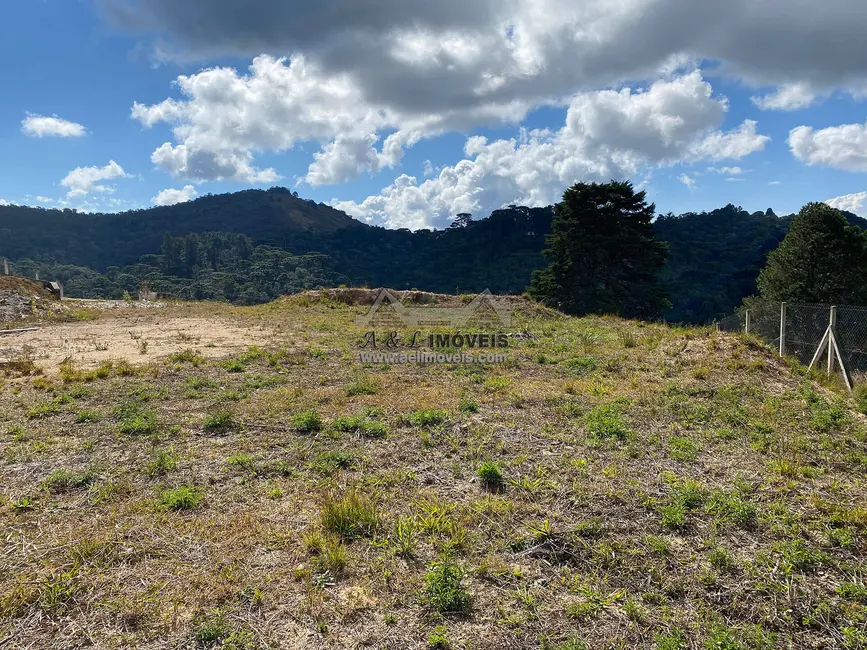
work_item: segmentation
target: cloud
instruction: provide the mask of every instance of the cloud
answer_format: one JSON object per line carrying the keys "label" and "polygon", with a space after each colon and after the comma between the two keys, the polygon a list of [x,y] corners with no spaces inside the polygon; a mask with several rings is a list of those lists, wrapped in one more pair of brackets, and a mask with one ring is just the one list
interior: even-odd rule
{"label": "cloud", "polygon": [[[327,0],[302,6],[280,0],[214,0],[208,3],[167,0],[101,0],[111,18],[127,28],[151,34],[165,56],[206,60],[226,55],[255,57],[248,72],[217,67],[177,78],[180,95],[152,105],[134,104],[132,115],[146,126],[168,123],[174,136],[152,155],[155,165],[181,179],[268,183],[279,177],[277,170],[255,166],[257,153],[288,150],[302,143],[315,143],[320,149],[302,180],[311,185],[332,184],[399,166],[404,150],[423,138],[482,127],[518,124],[535,106],[567,106],[571,97],[599,88],[617,88],[669,78],[699,62],[752,88],[775,87],[770,94],[754,97],[758,107],[777,110],[795,109],[839,88],[854,92],[867,88],[867,49],[862,46],[867,20],[867,4],[841,0],[796,0],[796,9],[789,0],[723,0],[713,3],[690,0],[442,0],[381,0],[360,5],[356,0]],[[751,146],[756,134],[747,121],[740,132],[704,144],[719,151],[719,159],[738,155],[740,145]],[[677,138],[676,124],[665,127]]]}
{"label": "cloud", "polygon": [[781,86],[774,93],[763,96],[751,98],[752,103],[762,110],[777,111],[793,111],[808,108],[816,101],[816,96],[807,83],[795,83]]}
{"label": "cloud", "polygon": [[839,126],[830,127],[816,131],[810,126],[799,126],[791,130],[788,139],[788,143],[793,154],[797,159],[809,165],[821,165],[854,172],[867,172],[867,124],[848,124]]}
{"label": "cloud", "polygon": [[738,166],[726,166],[722,167],[708,167],[707,171],[713,173],[721,175],[733,176],[737,176],[743,174],[744,170]]}
{"label": "cloud", "polygon": [[180,189],[165,189],[159,192],[156,196],[151,199],[152,204],[159,206],[167,206],[190,201],[197,196],[197,192],[193,185],[187,185]]}
{"label": "cloud", "polygon": [[565,187],[579,180],[596,181],[640,176],[654,167],[705,160],[738,159],[763,148],[769,138],[756,133],[756,122],[747,121],[732,131],[717,130],[729,106],[724,99],[713,98],[710,85],[696,72],[669,80],[658,81],[647,89],[634,91],[630,88],[582,93],[572,98],[563,127],[557,131],[522,129],[518,139],[490,141],[477,135],[466,139],[464,150],[466,158],[419,184],[415,177],[403,174],[379,193],[360,202],[333,200],[332,205],[367,221],[391,227],[421,228],[447,225],[454,214],[465,212],[483,214],[513,202],[529,205],[547,205],[555,201]]}
{"label": "cloud", "polygon": [[[801,88],[810,93],[862,85],[867,77],[867,51],[862,44],[867,23],[867,4],[843,0],[723,0],[713,3],[690,0],[453,0],[379,0],[373,4],[351,0],[325,0],[304,5],[277,0],[213,0],[207,3],[170,0],[101,0],[109,15],[122,26],[154,35],[164,56],[205,59],[228,55],[304,53],[329,75],[348,73],[365,98],[402,114],[444,113],[518,101],[536,104],[583,90],[648,77],[656,71],[675,67],[687,60],[718,62],[720,71],[756,85]],[[786,91],[767,101],[785,105]]]}
{"label": "cloud", "polygon": [[35,198],[38,202],[45,203],[51,203],[55,200],[49,197],[40,196],[36,196]]}
{"label": "cloud", "polygon": [[7,206],[12,205],[10,202],[4,199],[0,199],[0,206]]}
{"label": "cloud", "polygon": [[695,187],[696,181],[692,178],[686,174],[681,174],[678,179],[681,183],[685,185],[691,189]]}
{"label": "cloud", "polygon": [[423,170],[424,175],[426,178],[432,176],[436,173],[432,164],[430,160],[425,160]]}
{"label": "cloud", "polygon": [[861,192],[842,196],[831,199],[825,201],[826,204],[834,208],[851,212],[860,216],[867,216],[867,209],[864,208],[864,204],[867,199],[867,192]]}
{"label": "cloud", "polygon": [[82,125],[53,116],[49,117],[36,114],[28,113],[26,118],[22,122],[22,132],[27,135],[33,137],[57,136],[60,137],[80,137],[86,135],[86,129]]}
{"label": "cloud", "polygon": [[105,167],[79,167],[73,170],[61,181],[61,185],[68,188],[67,197],[83,197],[92,191],[104,193],[111,193],[115,189],[111,186],[97,184],[101,181],[127,177],[121,166],[111,159]]}

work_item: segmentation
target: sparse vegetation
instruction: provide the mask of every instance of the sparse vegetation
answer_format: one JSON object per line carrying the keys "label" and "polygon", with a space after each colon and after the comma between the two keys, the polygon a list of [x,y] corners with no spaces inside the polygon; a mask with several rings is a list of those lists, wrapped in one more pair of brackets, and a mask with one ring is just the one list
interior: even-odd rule
{"label": "sparse vegetation", "polygon": [[450,557],[445,557],[430,568],[425,577],[425,583],[427,598],[430,605],[441,612],[460,612],[466,610],[470,604],[470,596],[463,583],[464,577],[464,571]]}
{"label": "sparse vegetation", "polygon": [[[55,360],[39,377],[11,378],[0,386],[0,453],[4,462],[0,513],[9,543],[0,563],[0,636],[31,647],[53,647],[59,629],[85,630],[96,647],[278,648],[304,631],[306,642],[338,648],[356,645],[465,648],[474,642],[549,650],[601,648],[696,649],[859,648],[867,605],[863,548],[867,532],[867,429],[855,396],[810,381],[810,375],[781,365],[769,352],[738,336],[602,317],[567,318],[518,302],[510,347],[510,363],[491,367],[445,364],[362,366],[352,352],[363,331],[354,324],[357,309],[317,292],[258,307],[182,304],[125,315],[121,312],[64,327],[89,327],[119,319],[151,342],[147,365]],[[253,330],[257,339],[227,346],[175,322],[187,316],[239,323],[238,332]],[[131,336],[123,335],[129,359],[141,360]],[[164,337],[148,326],[149,318],[169,323]],[[199,365],[183,359],[194,344]],[[94,340],[112,345],[113,338],[101,332]]]}
{"label": "sparse vegetation", "polygon": [[161,504],[165,509],[177,511],[194,509],[200,504],[204,497],[204,493],[198,487],[187,485],[183,485],[178,487],[165,490],[161,493],[160,498]]}

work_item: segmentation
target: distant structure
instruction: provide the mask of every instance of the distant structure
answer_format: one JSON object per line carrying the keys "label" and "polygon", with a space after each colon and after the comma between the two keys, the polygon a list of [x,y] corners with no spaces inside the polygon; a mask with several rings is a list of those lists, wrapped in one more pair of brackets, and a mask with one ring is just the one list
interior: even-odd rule
{"label": "distant structure", "polygon": [[152,291],[150,287],[147,283],[141,283],[138,296],[139,301],[145,301],[154,302],[159,300],[163,300],[171,298],[171,295],[168,293]]}
{"label": "distant structure", "polygon": [[35,274],[35,279],[24,276],[19,276],[10,274],[8,260],[3,257],[3,272],[4,276],[26,280],[30,282],[34,282],[40,285],[59,299],[63,300],[64,293],[63,285],[58,281],[50,281],[40,280],[38,270]]}

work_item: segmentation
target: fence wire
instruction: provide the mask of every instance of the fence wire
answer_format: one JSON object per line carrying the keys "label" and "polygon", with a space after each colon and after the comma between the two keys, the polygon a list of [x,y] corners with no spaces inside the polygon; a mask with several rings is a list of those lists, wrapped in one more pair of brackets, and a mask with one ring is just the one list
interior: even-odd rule
{"label": "fence wire", "polygon": [[[807,366],[811,362],[829,326],[831,315],[831,304],[786,304],[784,349],[786,354],[794,357]],[[836,306],[835,335],[845,367],[851,377],[855,373],[863,376],[867,371],[867,307],[849,306]],[[743,310],[717,322],[720,331],[739,332],[748,331],[775,347],[780,347],[782,304],[778,302],[757,302],[750,305],[749,310]]]}

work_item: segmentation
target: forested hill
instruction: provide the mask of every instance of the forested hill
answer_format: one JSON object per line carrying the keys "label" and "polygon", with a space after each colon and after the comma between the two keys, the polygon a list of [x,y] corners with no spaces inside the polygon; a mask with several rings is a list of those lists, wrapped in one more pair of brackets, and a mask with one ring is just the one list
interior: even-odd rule
{"label": "forested hill", "polygon": [[[11,259],[13,272],[62,280],[69,294],[84,297],[120,297],[126,291],[134,295],[142,281],[182,298],[227,300],[243,303],[263,302],[288,292],[341,284],[414,288],[444,293],[490,291],[520,294],[528,285],[532,271],[544,265],[545,236],[550,232],[553,208],[508,207],[480,220],[462,219],[449,229],[437,231],[388,230],[362,223],[326,205],[308,201],[281,187],[204,197],[188,203],[115,214],[91,214],[15,206],[0,206],[0,256]],[[756,290],[756,279],[768,255],[784,237],[792,217],[777,217],[772,211],[751,213],[731,205],[710,212],[660,216],[655,223],[657,237],[669,244],[669,260],[663,272],[673,306],[666,316],[673,322],[704,323],[728,314]],[[849,221],[865,229],[867,221],[847,213]]]}
{"label": "forested hill", "polygon": [[186,235],[192,232],[212,232],[243,233],[255,241],[282,247],[304,247],[306,241],[315,241],[317,236],[339,230],[361,230],[368,226],[326,205],[302,199],[283,187],[266,190],[247,190],[229,194],[208,195],[187,203],[110,214],[82,213],[69,209],[60,210],[16,206],[0,206],[0,238],[2,255],[12,259],[28,258],[91,267],[98,270],[135,263],[142,255],[159,252],[165,234]]}

